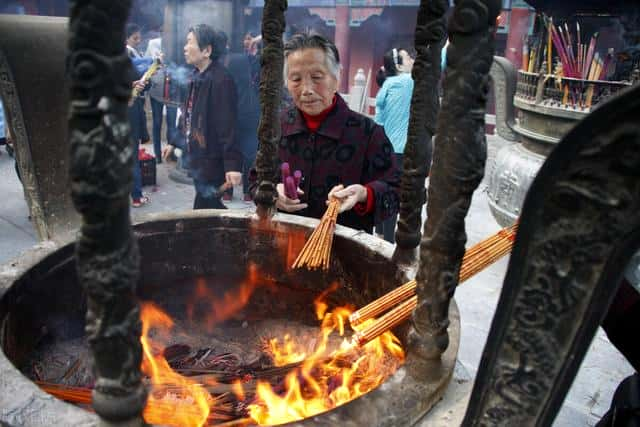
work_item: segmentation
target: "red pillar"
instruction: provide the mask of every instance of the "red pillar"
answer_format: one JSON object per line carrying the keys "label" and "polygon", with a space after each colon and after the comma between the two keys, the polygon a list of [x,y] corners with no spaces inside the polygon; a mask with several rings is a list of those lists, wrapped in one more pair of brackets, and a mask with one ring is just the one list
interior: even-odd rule
{"label": "red pillar", "polygon": [[340,78],[339,91],[347,94],[349,86],[350,39],[350,7],[347,5],[336,5],[336,14],[335,43],[340,55],[340,61],[342,66],[342,70]]}
{"label": "red pillar", "polygon": [[510,60],[515,65],[517,69],[521,69],[523,48],[524,42],[528,34],[531,12],[527,7],[523,8],[515,7],[511,9],[509,24],[509,29],[505,54],[506,58]]}

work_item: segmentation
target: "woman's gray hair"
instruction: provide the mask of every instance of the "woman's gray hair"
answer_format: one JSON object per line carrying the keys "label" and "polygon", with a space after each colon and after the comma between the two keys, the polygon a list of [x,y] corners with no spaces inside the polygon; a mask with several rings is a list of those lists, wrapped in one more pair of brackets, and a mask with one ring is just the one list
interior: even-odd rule
{"label": "woman's gray hair", "polygon": [[328,69],[335,78],[339,80],[340,72],[340,63],[338,50],[334,43],[320,35],[308,33],[301,33],[295,35],[284,44],[284,55],[285,59],[284,66],[284,79],[287,80],[288,69],[287,66],[287,57],[294,52],[305,49],[314,48],[320,49],[324,52],[325,56],[326,65]]}

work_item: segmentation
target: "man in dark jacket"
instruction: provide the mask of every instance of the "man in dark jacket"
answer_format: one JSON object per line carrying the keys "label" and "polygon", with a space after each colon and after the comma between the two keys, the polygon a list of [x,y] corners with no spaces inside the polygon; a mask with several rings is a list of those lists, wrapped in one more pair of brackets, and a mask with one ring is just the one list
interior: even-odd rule
{"label": "man in dark jacket", "polygon": [[[225,209],[220,199],[222,190],[241,183],[242,152],[238,149],[235,138],[237,97],[235,86],[231,77],[218,60],[226,49],[218,33],[206,24],[199,24],[189,30],[184,52],[186,62],[195,67],[183,115],[181,119],[181,128],[189,155],[191,172],[194,182],[196,193],[194,209]],[[163,158],[169,157],[173,150],[173,145],[169,145],[163,152]]]}
{"label": "man in dark jacket", "polygon": [[279,160],[290,164],[290,171],[300,170],[304,178],[300,186],[298,199],[288,198],[282,184],[278,184],[278,196],[277,207],[281,210],[317,218],[324,214],[328,198],[335,197],[341,200],[339,224],[372,233],[373,225],[395,214],[399,206],[398,188],[399,178],[392,147],[383,129],[368,118],[351,110],[337,92],[337,85],[339,74],[339,55],[334,44],[320,36],[301,34],[293,37],[285,46],[285,80],[295,106],[283,112],[281,119],[282,133],[279,149]]}

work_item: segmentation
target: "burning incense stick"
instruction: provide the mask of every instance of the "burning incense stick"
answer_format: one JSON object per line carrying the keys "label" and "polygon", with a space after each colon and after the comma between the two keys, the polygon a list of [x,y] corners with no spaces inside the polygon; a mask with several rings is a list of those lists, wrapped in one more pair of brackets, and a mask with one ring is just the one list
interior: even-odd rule
{"label": "burning incense stick", "polygon": [[581,77],[582,70],[583,66],[583,46],[584,45],[580,44],[578,46],[578,69]]}
{"label": "burning incense stick", "polygon": [[319,224],[311,235],[293,264],[292,269],[305,267],[309,269],[319,269],[328,270],[333,239],[334,232],[340,203],[339,199],[332,199],[329,203],[328,207]]}
{"label": "burning incense stick", "polygon": [[585,104],[585,108],[589,109],[592,105],[592,101],[594,90],[594,84],[589,84],[587,89],[586,96]]}
{"label": "burning incense stick", "polygon": [[568,29],[565,23],[565,28],[567,32],[565,32],[561,26],[558,28],[561,39],[564,46],[568,61],[569,64],[572,71],[572,76],[575,69],[575,61],[572,50],[571,41],[570,35],[568,33]]}
{"label": "burning incense stick", "polygon": [[582,74],[582,78],[585,79],[588,75],[590,68],[595,52],[596,41],[598,36],[597,31],[591,38],[586,56],[586,60],[584,64],[584,68]]}
{"label": "burning incense stick", "polygon": [[551,19],[549,24],[549,28],[552,35],[552,39],[561,60],[563,68],[563,72],[565,76],[570,77],[572,76],[571,64],[570,63],[565,49],[563,43],[554,26],[552,19]]}
{"label": "burning incense stick", "polygon": [[600,53],[596,52],[591,62],[588,75],[587,80],[595,80],[595,76],[597,71],[599,58],[599,54]]}
{"label": "burning incense stick", "polygon": [[[375,317],[409,297],[409,299],[379,319],[374,323],[354,335],[354,339],[360,346],[379,336],[380,331],[385,332],[408,318],[417,304],[417,299],[415,295],[416,281],[412,280],[385,295],[350,315],[349,319],[352,326],[356,326],[370,319]],[[458,282],[462,283],[500,258],[511,251],[517,228],[517,223],[509,227],[501,230],[492,236],[475,245],[465,252],[462,262]]]}
{"label": "burning incense stick", "polygon": [[547,74],[551,74],[552,72],[552,41],[551,32],[547,27]]}
{"label": "burning incense stick", "polygon": [[537,48],[533,47],[530,52],[530,58],[528,64],[528,68],[526,71],[532,73],[530,72],[534,72],[534,66],[536,58],[536,53],[537,55],[536,49]]}

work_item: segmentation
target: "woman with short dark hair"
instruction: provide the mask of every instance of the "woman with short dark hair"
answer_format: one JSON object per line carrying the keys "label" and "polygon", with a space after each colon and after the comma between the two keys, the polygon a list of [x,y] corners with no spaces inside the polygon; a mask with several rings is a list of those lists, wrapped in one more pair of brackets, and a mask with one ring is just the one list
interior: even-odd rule
{"label": "woman with short dark hair", "polygon": [[[235,139],[237,95],[233,80],[222,64],[218,60],[227,50],[221,34],[206,24],[200,24],[189,29],[184,54],[186,62],[195,67],[180,126],[189,155],[189,162],[196,192],[194,209],[226,209],[221,199],[223,189],[241,184],[242,156]],[[163,152],[163,157],[168,158],[173,150],[173,145],[169,145]]]}

